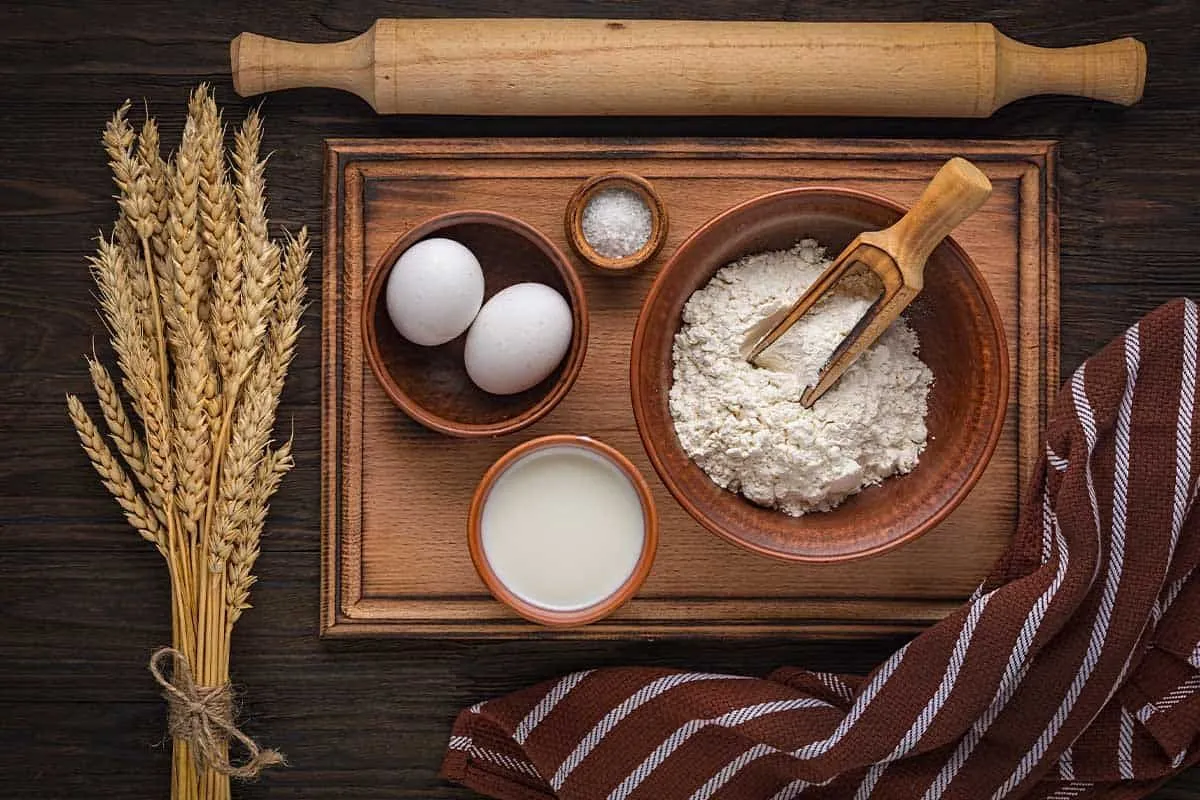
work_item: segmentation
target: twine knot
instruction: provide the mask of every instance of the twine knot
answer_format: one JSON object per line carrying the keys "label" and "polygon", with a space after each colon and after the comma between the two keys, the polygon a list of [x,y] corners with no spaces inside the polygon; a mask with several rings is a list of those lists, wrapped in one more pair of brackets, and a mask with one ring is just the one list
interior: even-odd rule
{"label": "twine knot", "polygon": [[[247,780],[255,778],[266,768],[286,763],[281,753],[272,749],[264,749],[237,727],[234,721],[234,708],[231,688],[228,683],[220,686],[201,686],[196,683],[189,662],[182,653],[172,647],[163,647],[154,653],[149,662],[149,670],[163,690],[163,697],[167,700],[169,733],[173,737],[187,742],[201,765],[226,776]],[[241,744],[249,755],[242,765],[231,764],[227,751],[227,744],[232,739]],[[166,658],[174,658],[170,679],[164,675],[161,665]]]}

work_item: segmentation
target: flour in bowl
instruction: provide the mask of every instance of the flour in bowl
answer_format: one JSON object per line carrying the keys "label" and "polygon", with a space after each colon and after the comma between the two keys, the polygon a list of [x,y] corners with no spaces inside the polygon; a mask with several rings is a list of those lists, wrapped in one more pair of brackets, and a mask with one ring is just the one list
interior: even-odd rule
{"label": "flour in bowl", "polygon": [[830,262],[815,240],[805,239],[789,250],[751,254],[725,267],[687,301],[673,350],[674,380],[670,392],[670,409],[682,448],[715,483],[758,504],[799,516],[807,512],[828,510],[865,487],[913,470],[927,442],[925,418],[932,373],[918,356],[919,338],[901,317],[810,410],[798,402],[805,387],[815,382],[820,367],[869,306],[874,296],[865,280],[843,280],[837,291],[808,313],[767,351],[756,368],[740,357],[739,348],[747,330],[762,318],[795,301]]}

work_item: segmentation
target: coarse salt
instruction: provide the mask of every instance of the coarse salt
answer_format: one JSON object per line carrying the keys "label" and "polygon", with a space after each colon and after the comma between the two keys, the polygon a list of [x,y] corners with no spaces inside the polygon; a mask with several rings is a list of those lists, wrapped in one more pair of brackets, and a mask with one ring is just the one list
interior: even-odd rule
{"label": "coarse salt", "polygon": [[645,246],[650,238],[652,227],[652,212],[640,195],[630,189],[620,188],[608,188],[595,193],[586,203],[582,217],[583,234],[588,244],[602,256],[609,258],[622,258],[635,254]]}

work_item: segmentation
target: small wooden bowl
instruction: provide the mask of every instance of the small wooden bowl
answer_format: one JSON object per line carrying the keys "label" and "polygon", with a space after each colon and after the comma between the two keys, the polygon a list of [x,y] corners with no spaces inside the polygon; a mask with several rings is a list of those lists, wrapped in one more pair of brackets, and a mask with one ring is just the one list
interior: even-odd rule
{"label": "small wooden bowl", "polygon": [[[497,436],[523,429],[547,414],[568,392],[582,368],[588,337],[588,318],[585,295],[580,279],[564,254],[547,237],[523,221],[494,211],[465,210],[439,215],[417,225],[394,242],[378,261],[366,282],[363,304],[363,333],[368,363],[390,399],[415,421],[433,430],[456,437],[471,438]],[[567,301],[572,311],[573,330],[570,348],[554,372],[536,386],[515,395],[500,396],[481,391],[468,377],[463,358],[466,334],[434,348],[417,345],[403,338],[391,323],[384,298],[387,279],[398,257],[418,241],[435,236],[444,236],[467,246],[479,260],[485,277],[485,301],[507,286],[527,281],[540,282],[555,288]]]}
{"label": "small wooden bowl", "polygon": [[[554,434],[533,439],[509,450],[487,470],[474,493],[468,518],[468,547],[476,571],[493,596],[521,616],[533,622],[548,626],[581,626],[606,617],[631,599],[643,584],[652,566],[657,548],[658,530],[657,514],[648,483],[630,460],[613,447],[586,436]],[[614,465],[629,479],[640,497],[644,521],[644,538],[641,552],[631,575],[610,595],[592,606],[570,611],[551,610],[529,603],[509,590],[492,569],[483,551],[482,538],[482,515],[490,491],[503,472],[523,457],[540,450],[559,446],[578,447],[600,455]]]}
{"label": "small wooden bowl", "polygon": [[[580,258],[601,271],[615,274],[630,271],[644,264],[657,254],[665,242],[668,231],[668,216],[666,206],[657,192],[647,180],[633,173],[614,171],[597,175],[585,181],[570,199],[566,208],[565,225],[566,238],[574,251]],[[630,255],[618,258],[606,257],[595,250],[587,240],[583,231],[583,215],[588,203],[594,195],[604,190],[618,188],[630,190],[640,196],[651,212],[651,228],[649,238],[643,247]]]}
{"label": "small wooden bowl", "polygon": [[1002,319],[984,279],[965,251],[950,237],[937,247],[926,264],[925,289],[904,315],[920,339],[920,356],[934,374],[927,417],[928,444],[915,470],[859,492],[829,512],[814,512],[798,518],[759,506],[714,484],[680,447],[668,405],[673,369],[672,349],[684,304],[718,269],[747,254],[788,248],[800,238],[813,237],[835,256],[861,231],[882,229],[897,221],[905,209],[888,199],[864,192],[839,188],[812,187],[785,190],[757,197],[720,214],[699,228],[679,247],[653,283],[640,313],[632,345],[631,379],[634,413],[642,441],[659,476],[681,505],[706,529],[748,550],[783,560],[819,563],[844,561],[882,553],[914,540],[936,526],[965,498],[984,471],[997,444],[1007,410],[1009,359]]}

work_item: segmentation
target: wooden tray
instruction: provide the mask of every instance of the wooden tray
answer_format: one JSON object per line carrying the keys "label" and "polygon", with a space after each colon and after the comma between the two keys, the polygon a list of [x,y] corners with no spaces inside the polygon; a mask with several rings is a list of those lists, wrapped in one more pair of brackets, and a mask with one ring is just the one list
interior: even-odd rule
{"label": "wooden tray", "polygon": [[[821,635],[853,635],[917,629],[940,619],[972,592],[1014,531],[1019,495],[1036,460],[1046,408],[1058,379],[1058,248],[1053,143],[1036,141],[610,140],[466,139],[458,140],[336,140],[327,142],[323,324],[323,551],[322,634],[339,636],[552,637]],[[795,185],[832,184],[864,188],[909,204],[944,160],[957,153],[977,161],[991,177],[996,191],[985,206],[955,234],[985,274],[1006,323],[1012,358],[1012,396],[1005,429],[991,464],[974,491],[946,522],[917,542],[874,559],[831,566],[788,565],[745,552],[706,532],[681,509],[659,482],[640,445],[629,403],[628,350],[639,306],[658,268],[693,229],[718,212],[763,192]],[[634,276],[601,276],[579,262],[591,314],[591,337],[583,371],[571,394],[546,418],[522,433],[487,441],[455,441],[425,430],[392,406],[364,363],[358,312],[365,275],[393,240],[423,218],[470,206],[510,213],[531,222],[564,248],[564,205],[581,180],[606,169],[626,169],[653,180],[670,210],[670,235],[658,258]],[[657,562],[639,597],[609,619],[576,631],[548,631],[522,621],[488,595],[470,564],[465,538],[469,498],[482,473],[502,452],[526,439],[552,432],[587,433],[627,453],[653,485],[662,525]]]}

